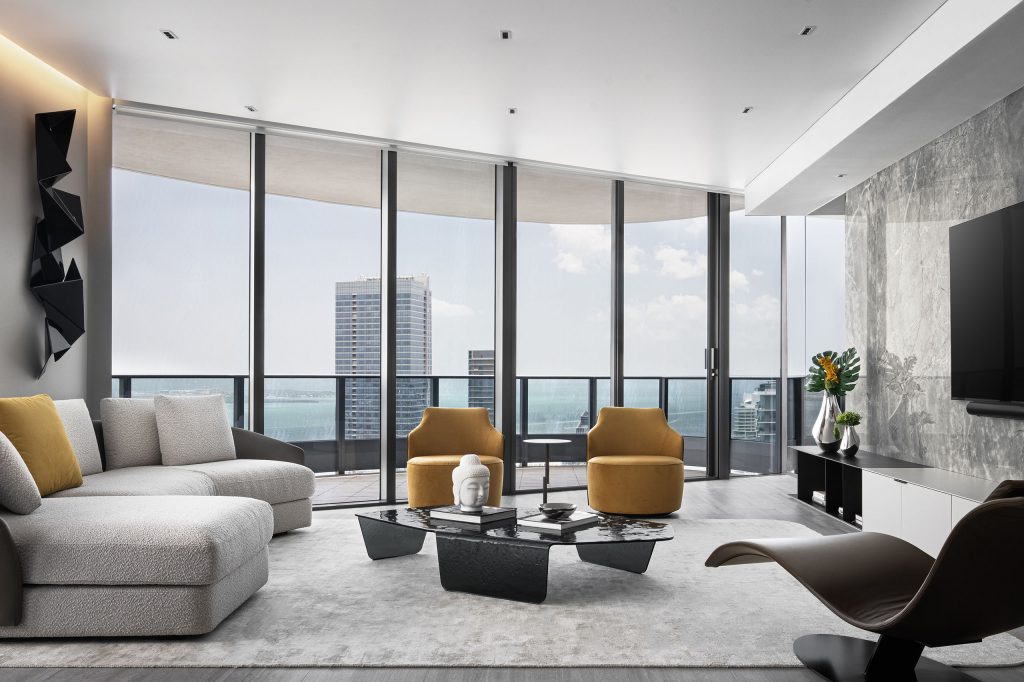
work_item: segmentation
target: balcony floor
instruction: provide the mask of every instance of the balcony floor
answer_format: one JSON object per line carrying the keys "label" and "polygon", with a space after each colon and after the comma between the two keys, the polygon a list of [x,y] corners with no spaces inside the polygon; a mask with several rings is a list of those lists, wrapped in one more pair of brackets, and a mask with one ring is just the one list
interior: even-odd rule
{"label": "balcony floor", "polygon": [[[354,473],[338,476],[317,476],[313,502],[314,506],[348,504],[380,500],[378,473]],[[586,487],[586,467],[583,463],[576,465],[557,465],[551,467],[550,488]],[[541,489],[544,470],[543,466],[516,467],[516,481],[518,490],[537,490]],[[396,492],[399,499],[407,498],[406,471],[398,470],[396,477]],[[687,467],[686,477],[703,477],[705,473],[703,469]]]}

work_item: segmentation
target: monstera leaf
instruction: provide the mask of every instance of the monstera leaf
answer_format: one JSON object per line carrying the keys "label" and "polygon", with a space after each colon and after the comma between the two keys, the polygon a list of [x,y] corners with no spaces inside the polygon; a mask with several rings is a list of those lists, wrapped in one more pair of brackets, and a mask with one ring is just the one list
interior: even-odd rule
{"label": "monstera leaf", "polygon": [[812,364],[808,371],[808,377],[805,388],[808,392],[819,392],[826,390],[839,397],[844,396],[855,388],[860,373],[860,359],[855,349],[851,347],[841,354],[827,350],[812,357]]}

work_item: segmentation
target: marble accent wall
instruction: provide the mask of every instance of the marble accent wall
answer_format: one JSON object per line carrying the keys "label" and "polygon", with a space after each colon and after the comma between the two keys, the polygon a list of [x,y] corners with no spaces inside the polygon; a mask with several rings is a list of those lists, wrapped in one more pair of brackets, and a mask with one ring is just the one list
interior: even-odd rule
{"label": "marble accent wall", "polygon": [[862,437],[872,450],[971,475],[992,479],[1024,478],[1024,421],[972,416],[965,413],[965,402],[950,399],[949,227],[1024,200],[1024,88],[997,103],[849,191],[846,198],[846,317],[849,342],[860,350],[864,369],[859,387],[847,399],[847,408],[863,413]]}

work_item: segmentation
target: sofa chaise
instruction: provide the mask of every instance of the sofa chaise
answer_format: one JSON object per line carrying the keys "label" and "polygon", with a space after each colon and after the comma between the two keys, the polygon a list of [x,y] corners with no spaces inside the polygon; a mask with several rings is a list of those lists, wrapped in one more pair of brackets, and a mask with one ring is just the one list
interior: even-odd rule
{"label": "sofa chaise", "polygon": [[112,467],[109,440],[120,441],[119,464],[131,461],[122,445],[132,441],[145,450],[154,434],[140,433],[114,433],[92,420],[82,400],[54,401],[83,474],[82,485],[43,497],[37,509],[27,514],[14,514],[0,507],[0,638],[195,635],[209,632],[264,585],[268,578],[268,545],[273,535],[310,525],[314,475],[302,464],[302,449],[240,428],[231,430],[235,458],[174,466],[159,464]]}

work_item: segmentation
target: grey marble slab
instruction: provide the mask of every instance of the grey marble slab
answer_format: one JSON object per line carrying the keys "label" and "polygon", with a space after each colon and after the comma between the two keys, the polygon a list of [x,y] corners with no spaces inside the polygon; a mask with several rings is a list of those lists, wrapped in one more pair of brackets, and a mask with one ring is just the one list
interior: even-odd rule
{"label": "grey marble slab", "polygon": [[1024,421],[967,415],[964,403],[950,398],[949,227],[1024,200],[1024,88],[1012,94],[852,189],[846,197],[846,312],[848,344],[857,347],[863,360],[859,387],[847,397],[847,409],[863,413],[862,438],[875,452],[985,479],[1024,479]]}

